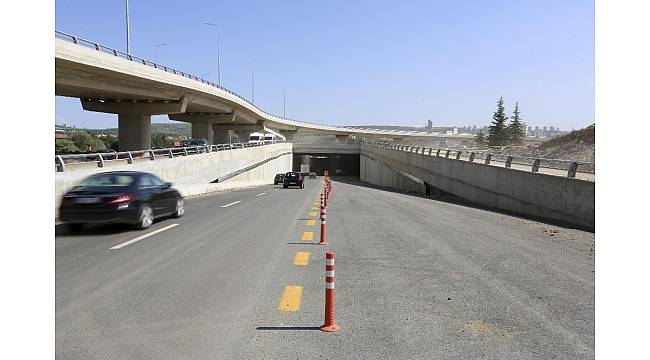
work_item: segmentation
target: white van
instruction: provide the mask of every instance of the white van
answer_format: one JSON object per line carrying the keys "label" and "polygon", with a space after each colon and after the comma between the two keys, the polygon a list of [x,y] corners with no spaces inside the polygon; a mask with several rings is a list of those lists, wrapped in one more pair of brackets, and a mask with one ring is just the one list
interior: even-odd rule
{"label": "white van", "polygon": [[277,136],[275,134],[267,133],[264,136],[264,141],[275,141],[277,140]]}
{"label": "white van", "polygon": [[262,133],[256,132],[254,132],[250,134],[248,143],[259,143],[263,141],[265,135]]}

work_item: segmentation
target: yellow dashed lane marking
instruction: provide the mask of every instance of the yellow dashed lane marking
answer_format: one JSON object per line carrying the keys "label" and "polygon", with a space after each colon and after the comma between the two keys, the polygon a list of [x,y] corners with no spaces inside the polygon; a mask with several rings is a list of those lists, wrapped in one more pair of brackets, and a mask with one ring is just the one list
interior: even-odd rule
{"label": "yellow dashed lane marking", "polygon": [[311,211],[309,214],[309,216],[317,216],[317,211]]}
{"label": "yellow dashed lane marking", "polygon": [[303,232],[302,239],[302,240],[306,241],[310,241],[313,240],[314,233],[312,232]]}
{"label": "yellow dashed lane marking", "polygon": [[307,226],[314,226],[316,222],[315,220],[307,220],[306,223]]}
{"label": "yellow dashed lane marking", "polygon": [[310,253],[308,252],[297,252],[294,259],[294,265],[302,266],[306,266],[308,265]]}
{"label": "yellow dashed lane marking", "polygon": [[301,299],[303,291],[303,286],[298,286],[290,285],[286,286],[283,293],[278,306],[278,310],[283,311],[298,311],[300,308]]}

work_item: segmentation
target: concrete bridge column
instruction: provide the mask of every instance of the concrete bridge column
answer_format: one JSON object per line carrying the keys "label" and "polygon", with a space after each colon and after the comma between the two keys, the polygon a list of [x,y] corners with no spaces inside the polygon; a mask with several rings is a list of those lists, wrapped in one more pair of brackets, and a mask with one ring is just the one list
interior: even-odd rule
{"label": "concrete bridge column", "polygon": [[140,150],[149,149],[151,148],[151,116],[143,114],[133,114],[118,114],[118,145],[120,151]]}
{"label": "concrete bridge column", "polygon": [[214,126],[212,127],[213,131],[213,144],[226,144],[230,143],[230,131],[229,129],[225,129],[221,127],[216,127]]}
{"label": "concrete bridge column", "polygon": [[208,143],[212,145],[214,143],[212,123],[206,122],[191,122],[191,137],[196,139],[196,138],[200,139],[202,138],[207,139]]}
{"label": "concrete bridge column", "polygon": [[336,142],[342,144],[347,144],[349,140],[350,136],[348,135],[336,135]]}
{"label": "concrete bridge column", "polygon": [[279,131],[282,136],[284,136],[287,142],[293,142],[294,137],[296,132],[296,130],[281,130]]}

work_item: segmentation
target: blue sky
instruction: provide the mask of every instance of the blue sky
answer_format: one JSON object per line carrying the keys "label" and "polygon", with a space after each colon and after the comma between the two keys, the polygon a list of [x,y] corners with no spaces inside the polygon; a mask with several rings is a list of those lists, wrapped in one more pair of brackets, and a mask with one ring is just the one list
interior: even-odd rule
{"label": "blue sky", "polygon": [[[260,1],[158,1],[130,0],[132,54],[153,60],[155,45],[165,42],[170,45],[159,48],[157,58],[159,62],[198,76],[208,73],[207,77],[216,82],[216,32],[203,22],[219,23],[221,32],[221,63],[222,85],[249,99],[251,91],[249,59],[255,62],[255,104],[279,116],[282,112],[282,85],[286,86],[287,116],[301,120],[336,125],[386,125],[423,126],[429,118],[435,125],[488,125],[499,96],[503,96],[510,114],[518,100],[525,121],[532,126],[558,126],[564,129],[584,127],[594,122],[594,2],[581,0],[489,1]],[[120,49],[126,48],[123,0],[104,1],[56,0],[56,29]],[[85,127],[117,127],[117,115],[84,112],[78,100],[56,97],[56,122]],[[163,115],[153,121],[167,121]]]}

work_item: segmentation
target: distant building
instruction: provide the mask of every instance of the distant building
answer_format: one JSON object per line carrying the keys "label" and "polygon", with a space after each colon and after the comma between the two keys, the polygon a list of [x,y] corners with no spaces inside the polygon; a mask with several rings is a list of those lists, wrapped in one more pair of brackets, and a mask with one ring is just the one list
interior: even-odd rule
{"label": "distant building", "polygon": [[427,122],[426,130],[427,129],[429,131],[431,131],[433,127],[432,121],[430,118]]}

